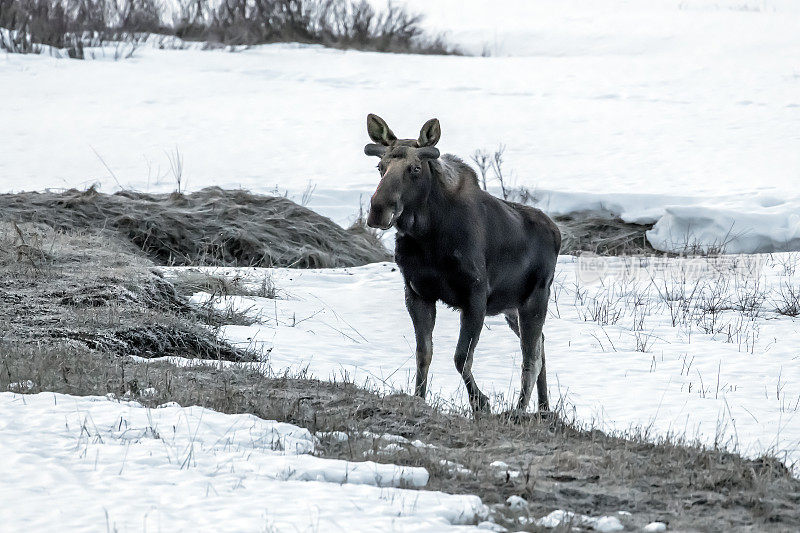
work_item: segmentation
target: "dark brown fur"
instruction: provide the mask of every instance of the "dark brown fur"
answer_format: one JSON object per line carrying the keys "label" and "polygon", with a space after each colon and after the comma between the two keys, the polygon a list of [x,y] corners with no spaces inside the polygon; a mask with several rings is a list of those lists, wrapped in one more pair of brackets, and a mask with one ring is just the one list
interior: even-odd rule
{"label": "dark brown fur", "polygon": [[537,383],[539,410],[548,410],[543,329],[549,295],[561,242],[561,235],[555,223],[540,210],[499,199],[480,189],[475,172],[457,157],[447,154],[440,157],[435,145],[440,135],[439,123],[434,119],[425,124],[418,140],[398,140],[381,118],[371,114],[368,118],[368,132],[375,143],[364,148],[368,154],[380,156],[381,182],[372,198],[368,225],[385,229],[392,226],[397,228],[395,257],[405,281],[407,307],[415,328],[417,345],[416,395],[425,396],[427,385],[427,374],[432,356],[432,338],[437,300],[461,311],[461,328],[454,358],[456,367],[462,376],[474,410],[488,410],[488,400],[475,383],[471,370],[473,355],[486,315],[504,313],[511,328],[520,338],[523,357],[521,391],[517,409],[526,410],[533,384]]}

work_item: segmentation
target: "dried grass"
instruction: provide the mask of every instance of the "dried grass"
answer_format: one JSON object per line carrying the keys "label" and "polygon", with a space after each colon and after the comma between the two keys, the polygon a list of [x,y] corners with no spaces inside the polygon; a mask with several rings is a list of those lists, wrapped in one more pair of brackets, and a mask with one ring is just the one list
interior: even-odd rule
{"label": "dried grass", "polygon": [[307,268],[346,267],[387,260],[391,257],[379,242],[356,233],[346,231],[330,220],[285,198],[253,194],[244,190],[228,190],[212,187],[193,193],[149,194],[126,191],[108,195],[91,188],[84,191],[70,190],[62,192],[31,192],[0,195],[0,217],[5,220],[43,223],[60,230],[94,231],[122,238],[144,252],[159,265],[256,266],[277,266]]}
{"label": "dried grass", "polygon": [[0,319],[5,325],[2,338],[10,342],[28,345],[64,344],[96,352],[152,357],[173,356],[234,360],[253,360],[255,356],[246,351],[233,348],[218,338],[214,331],[202,326],[201,321],[214,325],[225,321],[209,311],[197,310],[184,303],[171,284],[162,279],[147,259],[104,237],[98,235],[60,232],[42,224],[4,223],[0,225],[0,249],[8,251],[0,256]]}

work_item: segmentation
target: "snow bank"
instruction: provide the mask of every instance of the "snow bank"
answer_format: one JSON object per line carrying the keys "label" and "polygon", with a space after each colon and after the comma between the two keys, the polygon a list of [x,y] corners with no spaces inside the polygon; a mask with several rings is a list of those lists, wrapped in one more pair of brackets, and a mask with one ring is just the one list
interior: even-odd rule
{"label": "snow bank", "polygon": [[697,245],[705,249],[719,249],[727,253],[760,253],[779,252],[789,250],[800,250],[800,199],[792,199],[788,201],[779,201],[762,209],[754,208],[748,211],[727,210],[696,206],[692,207],[677,206],[665,208],[665,213],[647,234],[648,241],[657,249],[668,251],[680,251],[687,246],[691,248]]}
{"label": "snow bank", "polygon": [[358,463],[324,459],[308,455],[315,450],[315,438],[306,430],[293,425],[263,420],[251,415],[227,415],[197,407],[183,408],[173,404],[150,410],[134,402],[119,402],[100,397],[78,397],[48,393],[24,396],[12,393],[0,393],[0,502],[0,523],[9,530],[49,530],[57,523],[61,530],[77,531],[118,530],[218,531],[303,530],[309,527],[321,531],[386,531],[393,527],[410,531],[446,531],[454,524],[475,523],[485,510],[477,497],[393,488],[400,485],[424,487],[428,476],[424,469],[368,462]]}
{"label": "snow bank", "polygon": [[711,201],[707,198],[687,196],[625,193],[608,194],[574,193],[555,191],[535,191],[536,205],[554,216],[585,212],[619,218],[626,222],[638,224],[655,224],[646,234],[649,241],[656,250],[679,252],[703,250],[721,250],[727,253],[764,253],[800,250],[800,197],[782,196],[773,192],[755,192],[751,194],[720,194]]}

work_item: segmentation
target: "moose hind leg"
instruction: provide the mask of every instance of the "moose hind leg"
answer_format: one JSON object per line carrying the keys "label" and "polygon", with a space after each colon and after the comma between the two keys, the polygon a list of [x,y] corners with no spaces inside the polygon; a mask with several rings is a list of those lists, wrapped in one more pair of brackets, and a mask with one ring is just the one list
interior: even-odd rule
{"label": "moose hind leg", "polygon": [[542,332],[541,339],[541,354],[542,366],[536,383],[538,400],[538,410],[541,412],[545,412],[550,411],[547,386],[546,369],[546,362],[544,345],[545,343],[545,337]]}
{"label": "moose hind leg", "polygon": [[[542,331],[546,316],[549,293],[549,288],[535,289],[519,312],[520,341],[523,361],[522,365],[521,388],[517,409],[523,411],[527,408],[534,383],[538,383],[544,368],[544,350],[543,345],[544,341]],[[543,387],[538,387],[539,393],[540,409],[543,392],[546,400],[546,384],[543,377]]]}
{"label": "moose hind leg", "polygon": [[436,316],[436,310],[435,303],[424,300],[406,285],[406,306],[415,329],[416,345],[416,358],[417,362],[415,386],[415,395],[425,398],[427,389],[427,379],[433,351],[432,337]]}

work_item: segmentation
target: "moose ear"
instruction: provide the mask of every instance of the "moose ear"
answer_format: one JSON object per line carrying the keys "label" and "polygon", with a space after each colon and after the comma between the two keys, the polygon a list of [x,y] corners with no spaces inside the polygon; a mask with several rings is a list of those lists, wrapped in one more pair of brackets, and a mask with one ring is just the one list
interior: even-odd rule
{"label": "moose ear", "polygon": [[367,131],[370,138],[376,143],[387,146],[392,142],[397,140],[397,138],[382,118],[374,114],[368,114],[367,121]]}
{"label": "moose ear", "polygon": [[441,136],[441,130],[439,121],[435,117],[426,122],[421,129],[417,143],[419,147],[432,146],[436,145]]}
{"label": "moose ear", "polygon": [[388,148],[385,145],[369,143],[364,148],[365,155],[382,157]]}

